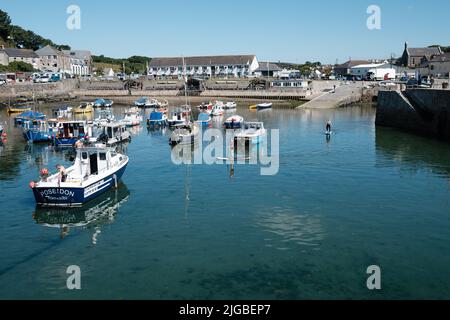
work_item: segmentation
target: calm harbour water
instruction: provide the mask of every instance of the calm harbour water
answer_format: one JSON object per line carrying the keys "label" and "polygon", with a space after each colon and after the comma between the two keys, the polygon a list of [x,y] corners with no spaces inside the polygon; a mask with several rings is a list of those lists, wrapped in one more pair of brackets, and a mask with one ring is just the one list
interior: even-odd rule
{"label": "calm harbour water", "polygon": [[[228,165],[209,165],[177,166],[172,163],[167,132],[150,132],[144,127],[135,130],[133,140],[126,148],[130,162],[120,187],[80,209],[66,210],[36,209],[33,196],[28,185],[42,167],[52,168],[58,163],[69,165],[67,154],[44,145],[28,146],[4,110],[0,111],[0,123],[8,122],[8,140],[0,148],[0,210],[2,222],[0,228],[0,298],[52,299],[375,299],[450,298],[450,145],[385,128],[374,128],[375,110],[371,105],[334,110],[277,110],[254,114],[241,105],[237,112],[249,120],[263,120],[267,129],[280,129],[280,170],[277,176],[260,176],[260,166],[238,165],[231,179]],[[366,288],[366,268],[378,264],[382,270],[382,291],[372,292]],[[66,268],[71,265],[81,266],[82,291],[69,291],[66,287]],[[329,142],[323,134],[325,122],[331,118],[336,129]],[[118,114],[124,109],[117,106],[114,111]],[[71,226],[60,229],[61,224]]]}

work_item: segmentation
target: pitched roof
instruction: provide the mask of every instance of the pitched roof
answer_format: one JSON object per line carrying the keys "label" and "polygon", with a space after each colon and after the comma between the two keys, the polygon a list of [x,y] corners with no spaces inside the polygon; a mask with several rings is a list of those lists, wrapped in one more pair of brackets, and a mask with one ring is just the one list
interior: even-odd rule
{"label": "pitched roof", "polygon": [[282,70],[277,64],[268,62],[259,62],[259,68],[255,71],[258,72],[276,71],[282,71]]}
{"label": "pitched roof", "polygon": [[450,62],[450,53],[444,53],[444,54],[433,56],[430,61],[431,62]]}
{"label": "pitched roof", "polygon": [[429,57],[435,55],[440,55],[442,52],[440,48],[441,47],[433,47],[429,48],[407,48],[407,53],[408,51],[409,56],[420,57],[425,57],[423,56]]}
{"label": "pitched roof", "polygon": [[62,52],[53,47],[49,45],[46,46],[35,51],[36,54],[40,56],[53,55],[58,55],[62,53]]}
{"label": "pitched roof", "polygon": [[67,55],[76,59],[85,60],[89,60],[91,56],[91,52],[86,50],[63,50],[63,53]]}
{"label": "pitched roof", "polygon": [[335,67],[335,69],[339,69],[344,68],[346,69],[354,67],[360,65],[369,64],[371,63],[367,60],[350,60],[342,64]]}
{"label": "pitched roof", "polygon": [[[255,59],[256,55],[235,55],[231,56],[206,56],[188,57],[184,57],[186,66],[198,66],[221,65],[244,65],[249,64]],[[150,63],[149,67],[166,67],[183,66],[183,57],[173,57],[169,58],[163,57],[161,58],[153,58]]]}
{"label": "pitched roof", "polygon": [[26,49],[8,48],[4,48],[6,49],[1,49],[0,52],[4,52],[10,57],[33,58],[37,58],[38,57],[33,50]]}

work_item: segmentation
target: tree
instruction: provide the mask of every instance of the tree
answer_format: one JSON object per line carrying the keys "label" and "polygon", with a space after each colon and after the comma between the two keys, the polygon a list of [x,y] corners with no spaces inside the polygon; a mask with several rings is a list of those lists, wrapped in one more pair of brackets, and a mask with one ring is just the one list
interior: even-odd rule
{"label": "tree", "polygon": [[8,14],[5,12],[1,10],[0,11],[0,37],[6,42],[8,38],[10,30],[11,20]]}
{"label": "tree", "polygon": [[33,72],[34,70],[33,66],[30,64],[20,61],[16,61],[11,63],[7,66],[0,66],[0,72]]}

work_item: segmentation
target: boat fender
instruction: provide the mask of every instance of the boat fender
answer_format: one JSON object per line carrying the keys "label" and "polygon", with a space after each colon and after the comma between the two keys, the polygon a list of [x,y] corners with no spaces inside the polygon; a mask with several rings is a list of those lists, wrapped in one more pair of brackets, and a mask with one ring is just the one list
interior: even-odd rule
{"label": "boat fender", "polygon": [[29,187],[32,189],[36,188],[35,187],[35,183],[36,182],[32,181],[29,183]]}
{"label": "boat fender", "polygon": [[113,176],[113,177],[115,185],[116,190],[117,189],[118,185],[117,177],[115,173]]}

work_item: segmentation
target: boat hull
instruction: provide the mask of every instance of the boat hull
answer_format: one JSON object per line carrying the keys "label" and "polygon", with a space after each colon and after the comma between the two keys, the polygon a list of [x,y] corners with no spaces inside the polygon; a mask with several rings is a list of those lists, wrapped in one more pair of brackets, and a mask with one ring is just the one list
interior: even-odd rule
{"label": "boat hull", "polygon": [[60,147],[73,147],[78,140],[81,140],[78,138],[55,138],[55,146]]}
{"label": "boat hull", "polygon": [[64,187],[59,188],[57,187],[37,187],[33,188],[33,193],[38,206],[63,207],[73,207],[80,206],[94,199],[107,191],[116,185],[123,175],[126,169],[127,165],[126,163],[123,167],[101,180],[93,183],[85,188],[80,187],[78,188],[74,187],[70,188]]}
{"label": "boat hull", "polygon": [[34,132],[30,130],[25,132],[24,131],[24,136],[27,141],[35,143],[44,142],[49,142],[53,141],[54,137],[51,133],[41,132]]}

